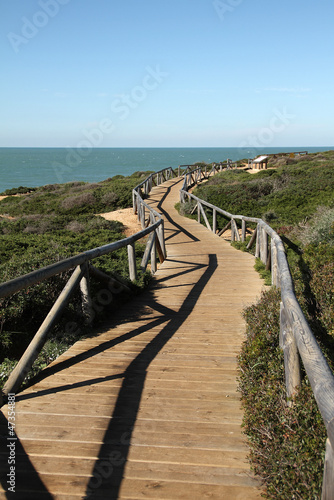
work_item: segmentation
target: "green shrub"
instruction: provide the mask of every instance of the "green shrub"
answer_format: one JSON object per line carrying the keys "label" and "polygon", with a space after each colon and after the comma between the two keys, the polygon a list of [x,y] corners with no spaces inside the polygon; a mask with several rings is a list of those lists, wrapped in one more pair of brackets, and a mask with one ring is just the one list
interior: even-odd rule
{"label": "green shrub", "polygon": [[266,286],[271,286],[271,274],[270,270],[266,270],[266,267],[264,263],[258,258],[257,257],[255,263],[254,267],[256,271],[260,274],[260,276],[264,281]]}
{"label": "green shrub", "polygon": [[11,373],[15,367],[17,363],[17,361],[6,358],[0,364],[0,388],[2,388]]}
{"label": "green shrub", "polygon": [[265,478],[266,498],[291,500],[290,499],[320,498],[321,492],[326,434],[326,430],[306,377],[294,399],[294,403],[290,408],[287,404],[284,379],[283,354],[279,346],[279,325],[280,293],[275,288],[263,293],[259,302],[246,309],[244,314],[247,322],[247,337],[239,357],[241,398],[244,408],[244,430],[248,437],[251,449],[250,460],[255,473]]}
{"label": "green shrub", "polygon": [[310,286],[316,300],[317,307],[317,311],[320,320],[325,329],[327,330],[328,334],[334,337],[334,262],[330,262],[318,268],[313,271]]}
{"label": "green shrub", "polygon": [[84,207],[85,211],[87,206],[92,206],[96,203],[96,199],[93,193],[82,193],[82,194],[75,196],[71,196],[64,198],[61,204],[61,208],[67,211]]}
{"label": "green shrub", "polygon": [[304,241],[307,243],[319,244],[320,243],[327,243],[334,246],[334,208],[318,207],[317,211],[314,215],[304,232]]}

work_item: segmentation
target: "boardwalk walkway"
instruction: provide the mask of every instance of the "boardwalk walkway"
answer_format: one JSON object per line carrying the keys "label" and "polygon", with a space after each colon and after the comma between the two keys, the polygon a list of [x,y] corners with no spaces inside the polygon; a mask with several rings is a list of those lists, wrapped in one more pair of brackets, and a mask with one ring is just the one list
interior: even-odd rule
{"label": "boardwalk walkway", "polygon": [[[109,322],[108,327],[101,335],[78,342],[47,369],[39,382],[17,395],[16,412],[17,437],[16,450],[16,499],[76,499],[80,498],[131,499],[260,499],[258,484],[250,475],[246,457],[248,453],[240,427],[242,416],[237,390],[236,356],[244,336],[244,324],[239,312],[260,295],[262,283],[253,268],[254,260],[250,255],[239,252],[196,222],[179,216],[174,208],[181,185],[180,179],[173,179],[152,190],[149,203],[164,214],[168,258],[158,270],[152,288],[132,301]],[[0,498],[5,498],[8,450],[2,445]],[[6,443],[7,421],[1,412],[2,444]]]}

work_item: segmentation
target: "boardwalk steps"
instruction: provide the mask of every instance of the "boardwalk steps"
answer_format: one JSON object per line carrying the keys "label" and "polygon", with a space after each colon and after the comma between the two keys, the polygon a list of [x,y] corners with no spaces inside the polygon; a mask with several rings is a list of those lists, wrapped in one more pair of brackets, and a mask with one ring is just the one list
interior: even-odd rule
{"label": "boardwalk steps", "polygon": [[[249,451],[241,431],[242,412],[237,391],[237,370],[236,357],[243,339],[245,327],[240,313],[244,307],[259,297],[262,283],[253,268],[254,260],[249,254],[242,254],[194,221],[180,217],[174,209],[180,187],[180,179],[173,179],[153,189],[148,203],[164,214],[168,257],[158,270],[152,287],[127,305],[109,321],[100,335],[78,342],[45,370],[36,384],[16,396],[16,426],[18,439],[16,447],[16,499],[43,498],[71,499],[85,498],[132,499],[249,499],[262,498],[258,482],[251,476],[246,458]],[[1,456],[2,498],[6,498],[4,477],[8,470],[7,451],[2,445]],[[4,444],[7,432],[6,407],[2,407],[0,425]]]}

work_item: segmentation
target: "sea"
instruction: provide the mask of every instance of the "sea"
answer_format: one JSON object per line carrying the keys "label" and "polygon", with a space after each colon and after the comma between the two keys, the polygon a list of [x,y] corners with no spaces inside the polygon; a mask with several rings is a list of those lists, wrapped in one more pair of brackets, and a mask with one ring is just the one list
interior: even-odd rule
{"label": "sea", "polygon": [[0,148],[0,194],[8,189],[20,187],[36,187],[50,184],[71,182],[72,181],[99,182],[117,175],[128,176],[137,171],[158,171],[167,167],[175,168],[181,165],[189,165],[197,162],[218,163],[229,159],[233,161],[251,158],[264,154],[271,154],[283,152],[297,152],[301,151],[318,152],[334,149],[333,147],[256,148],[182,148],[93,148],[89,149],[63,148]]}

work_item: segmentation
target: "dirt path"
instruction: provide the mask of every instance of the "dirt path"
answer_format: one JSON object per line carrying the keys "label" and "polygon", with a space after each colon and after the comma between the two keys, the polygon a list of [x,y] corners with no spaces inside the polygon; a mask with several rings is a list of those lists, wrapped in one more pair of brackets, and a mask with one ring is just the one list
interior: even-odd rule
{"label": "dirt path", "polygon": [[124,226],[126,236],[130,236],[135,233],[141,230],[141,226],[138,221],[136,216],[133,212],[133,208],[127,208],[123,209],[119,209],[111,212],[97,214],[103,217],[107,220],[113,220],[121,222]]}

